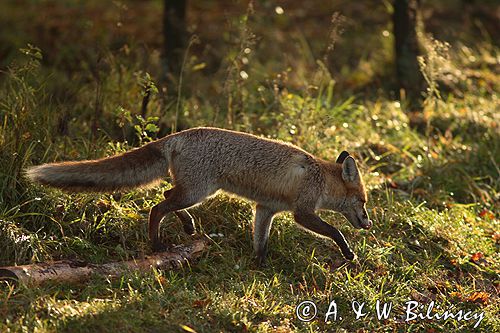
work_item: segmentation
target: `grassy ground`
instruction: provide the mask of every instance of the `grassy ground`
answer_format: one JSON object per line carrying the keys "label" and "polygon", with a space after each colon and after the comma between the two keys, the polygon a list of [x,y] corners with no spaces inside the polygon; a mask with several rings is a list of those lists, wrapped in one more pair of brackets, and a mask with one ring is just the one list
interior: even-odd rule
{"label": "grassy ground", "polygon": [[[174,272],[151,271],[145,274],[129,274],[116,281],[98,277],[83,285],[14,286],[6,282],[0,283],[0,331],[92,331],[155,332],[336,331],[341,332],[472,331],[476,321],[402,320],[405,302],[411,301],[485,313],[477,331],[500,332],[499,272],[500,119],[498,49],[490,15],[495,2],[485,2],[476,8],[461,8],[457,1],[426,7],[426,24],[436,37],[450,41],[449,47],[427,38],[426,75],[438,89],[428,94],[421,114],[409,114],[404,101],[394,100],[389,1],[375,6],[367,13],[365,3],[347,4],[337,1],[300,7],[289,1],[282,4],[283,13],[271,2],[258,2],[253,10],[238,2],[221,9],[216,3],[193,4],[190,14],[191,30],[199,35],[186,54],[180,93],[164,100],[154,92],[145,113],[140,114],[144,91],[153,84],[161,91],[161,81],[146,73],[160,73],[160,2],[67,1],[6,1],[0,15],[0,266],[76,257],[96,263],[134,258],[148,253],[146,222],[148,209],[161,200],[168,183],[154,189],[124,193],[72,195],[27,183],[22,170],[30,165],[59,160],[96,158],[120,152],[178,129],[204,125],[232,128],[290,141],[323,158],[334,159],[341,150],[347,149],[358,156],[369,191],[369,209],[375,226],[369,231],[352,230],[339,215],[324,212],[322,217],[343,231],[359,257],[354,263],[344,263],[336,245],[296,228],[291,215],[283,214],[276,219],[271,234],[268,266],[259,269],[254,263],[251,244],[252,204],[223,194],[191,210],[200,233],[212,236],[210,247],[193,265]],[[175,244],[190,242],[178,221],[169,216],[162,224],[162,237]],[[318,318],[308,323],[297,320],[295,306],[306,299],[318,304]],[[390,320],[376,320],[375,301],[393,302],[394,309]],[[343,321],[324,321],[331,300],[337,302]],[[356,321],[351,301],[365,302],[369,315]],[[329,20],[333,10],[341,11],[346,17]]]}

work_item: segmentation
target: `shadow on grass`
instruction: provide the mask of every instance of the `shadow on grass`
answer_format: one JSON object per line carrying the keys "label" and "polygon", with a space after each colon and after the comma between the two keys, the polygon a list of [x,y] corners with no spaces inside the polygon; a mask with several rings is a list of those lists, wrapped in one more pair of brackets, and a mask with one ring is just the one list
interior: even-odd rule
{"label": "shadow on grass", "polygon": [[179,331],[178,326],[169,321],[167,318],[162,318],[161,312],[165,312],[159,305],[147,300],[129,302],[125,304],[116,302],[96,313],[85,314],[81,316],[74,316],[67,320],[60,321],[57,328],[62,332],[104,332],[108,331],[113,332],[172,332]]}

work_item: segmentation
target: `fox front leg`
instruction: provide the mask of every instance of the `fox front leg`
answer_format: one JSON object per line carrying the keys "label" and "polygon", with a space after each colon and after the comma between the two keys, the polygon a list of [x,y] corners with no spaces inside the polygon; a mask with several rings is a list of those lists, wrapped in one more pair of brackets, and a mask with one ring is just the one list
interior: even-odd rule
{"label": "fox front leg", "polygon": [[267,245],[273,218],[275,212],[267,207],[259,204],[256,207],[254,222],[253,227],[253,236],[254,250],[256,254],[257,259],[257,263],[260,267],[264,264],[267,251]]}
{"label": "fox front leg", "polygon": [[343,235],[338,229],[325,222],[318,216],[314,213],[310,212],[299,212],[294,212],[294,217],[296,222],[300,225],[309,230],[319,234],[330,238],[334,240],[339,247],[344,257],[349,260],[353,260],[355,258],[355,254],[352,252]]}

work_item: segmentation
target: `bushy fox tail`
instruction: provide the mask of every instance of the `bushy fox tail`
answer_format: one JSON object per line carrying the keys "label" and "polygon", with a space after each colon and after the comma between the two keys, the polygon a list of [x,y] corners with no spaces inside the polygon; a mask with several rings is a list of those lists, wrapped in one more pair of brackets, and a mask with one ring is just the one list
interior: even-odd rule
{"label": "bushy fox tail", "polygon": [[118,155],[102,159],[73,162],[53,163],[28,168],[26,172],[28,178],[37,183],[75,192],[91,191],[96,192],[110,192],[116,190],[143,187],[155,182],[166,176],[168,169],[168,160],[162,149],[160,140]]}

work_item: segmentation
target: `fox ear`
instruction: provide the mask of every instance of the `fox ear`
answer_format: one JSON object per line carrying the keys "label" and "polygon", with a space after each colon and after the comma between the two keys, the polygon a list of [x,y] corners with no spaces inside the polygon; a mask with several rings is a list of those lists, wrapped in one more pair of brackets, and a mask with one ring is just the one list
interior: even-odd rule
{"label": "fox ear", "polygon": [[336,161],[336,163],[342,164],[344,161],[349,155],[350,154],[346,151],[342,151],[338,157]]}
{"label": "fox ear", "polygon": [[357,165],[355,161],[351,156],[347,156],[342,164],[342,177],[344,181],[349,182],[355,182],[359,181],[359,171],[357,167]]}

